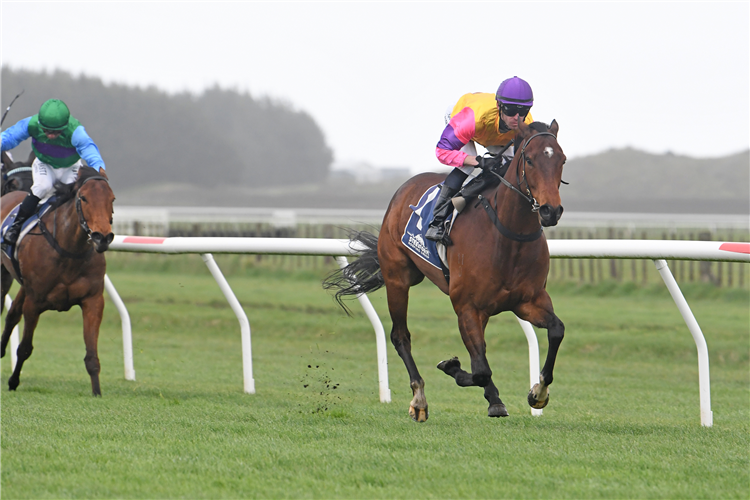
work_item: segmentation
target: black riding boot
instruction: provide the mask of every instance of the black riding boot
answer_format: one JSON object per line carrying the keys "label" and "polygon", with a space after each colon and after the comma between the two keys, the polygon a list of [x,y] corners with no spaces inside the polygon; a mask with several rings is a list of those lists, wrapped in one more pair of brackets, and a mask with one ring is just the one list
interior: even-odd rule
{"label": "black riding boot", "polygon": [[458,191],[468,175],[458,169],[454,169],[448,176],[441,187],[440,193],[435,205],[433,218],[425,235],[426,238],[437,242],[441,242],[448,246],[452,243],[446,233],[445,220],[454,208],[451,199]]}
{"label": "black riding boot", "polygon": [[34,214],[40,199],[30,192],[20,205],[19,210],[13,223],[8,229],[3,237],[3,247],[7,247],[16,243],[23,224],[30,216]]}

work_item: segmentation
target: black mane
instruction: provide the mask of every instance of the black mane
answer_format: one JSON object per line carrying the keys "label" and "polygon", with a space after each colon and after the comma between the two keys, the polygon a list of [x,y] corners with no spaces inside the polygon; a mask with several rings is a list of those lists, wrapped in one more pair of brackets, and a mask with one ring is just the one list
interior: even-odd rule
{"label": "black mane", "polygon": [[549,128],[549,126],[545,123],[536,121],[529,124],[529,127],[538,132],[547,132]]}

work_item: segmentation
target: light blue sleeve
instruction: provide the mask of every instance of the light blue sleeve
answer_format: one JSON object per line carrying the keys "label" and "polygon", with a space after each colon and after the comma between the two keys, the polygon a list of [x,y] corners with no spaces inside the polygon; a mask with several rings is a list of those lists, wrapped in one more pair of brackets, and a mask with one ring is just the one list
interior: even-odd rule
{"label": "light blue sleeve", "polygon": [[75,147],[77,152],[87,163],[91,167],[100,171],[105,169],[105,165],[97,146],[86,132],[84,127],[80,124],[73,133],[71,139],[71,144]]}
{"label": "light blue sleeve", "polygon": [[4,151],[12,150],[22,142],[30,137],[28,130],[28,124],[31,118],[30,116],[18,122],[14,125],[6,130],[2,131],[1,138],[2,142],[1,146],[1,150]]}

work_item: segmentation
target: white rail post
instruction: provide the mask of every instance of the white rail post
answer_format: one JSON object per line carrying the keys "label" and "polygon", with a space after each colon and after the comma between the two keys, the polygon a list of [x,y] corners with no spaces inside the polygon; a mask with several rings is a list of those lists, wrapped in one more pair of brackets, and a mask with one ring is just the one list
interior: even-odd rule
{"label": "white rail post", "polygon": [[105,274],[104,278],[105,288],[118,311],[121,318],[123,345],[124,369],[125,379],[131,381],[136,381],[133,358],[132,337],[131,323],[128,311],[125,305],[109,277]]}
{"label": "white rail post", "polygon": [[[17,351],[19,343],[19,334],[18,325],[16,325],[11,333],[9,344],[10,342],[10,348],[11,370],[14,370],[16,365],[17,359]],[[6,315],[12,304],[12,300],[6,293],[5,301]]]}
{"label": "white rail post", "polygon": [[702,426],[709,427],[713,426],[713,417],[711,409],[709,368],[709,359],[707,345],[701,329],[694,316],[668,266],[666,260],[658,259],[654,260],[657,270],[658,270],[692,335],[696,345],[698,354],[699,374],[700,412]]}
{"label": "white rail post", "polygon": [[[516,316],[516,318],[521,326],[526,336],[529,349],[530,387],[531,389],[537,383],[539,383],[540,366],[539,349],[538,342],[535,331],[530,323]],[[534,416],[540,416],[544,413],[542,409],[531,408],[531,414]]]}
{"label": "white rail post", "polygon": [[221,272],[211,253],[203,253],[201,256],[220,288],[235,314],[240,324],[241,332],[243,368],[244,392],[250,394],[255,394],[255,385],[253,376],[251,338],[251,332],[248,319],[244,311],[225,278]]}
{"label": "white rail post", "polygon": [[[375,331],[376,339],[376,346],[378,370],[379,390],[380,401],[384,403],[391,403],[391,395],[389,385],[387,359],[387,347],[384,329],[379,317],[366,294],[358,294],[357,298],[363,308]],[[348,265],[347,257],[342,256],[335,257],[338,264],[342,269]]]}

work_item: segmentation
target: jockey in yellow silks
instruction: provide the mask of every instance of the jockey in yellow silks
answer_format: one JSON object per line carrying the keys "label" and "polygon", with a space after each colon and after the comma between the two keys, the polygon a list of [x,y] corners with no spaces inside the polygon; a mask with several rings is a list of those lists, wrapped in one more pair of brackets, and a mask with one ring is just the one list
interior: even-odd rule
{"label": "jockey in yellow silks", "polygon": [[453,209],[450,199],[456,194],[468,176],[476,167],[485,168],[489,166],[484,158],[477,155],[475,143],[482,145],[491,153],[497,153],[506,148],[508,158],[512,158],[513,150],[511,143],[515,138],[519,119],[528,124],[533,122],[530,110],[533,104],[533,93],[529,84],[517,76],[502,82],[496,93],[472,93],[463,95],[446,116],[447,124],[436,147],[436,156],[441,163],[455,167],[441,186],[441,191],[436,203],[434,217],[425,236],[429,239],[446,243],[445,219]]}

